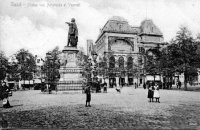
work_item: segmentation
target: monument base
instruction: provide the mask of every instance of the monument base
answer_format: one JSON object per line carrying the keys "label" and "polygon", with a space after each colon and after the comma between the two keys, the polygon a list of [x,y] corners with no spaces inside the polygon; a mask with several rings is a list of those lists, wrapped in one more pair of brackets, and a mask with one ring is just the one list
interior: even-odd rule
{"label": "monument base", "polygon": [[60,76],[59,84],[57,88],[58,91],[75,90],[82,90],[82,80],[83,82],[82,73],[82,68],[78,67],[76,63],[77,61],[77,53],[80,51],[77,48],[73,47],[64,47],[63,52],[62,50],[61,66],[59,70]]}

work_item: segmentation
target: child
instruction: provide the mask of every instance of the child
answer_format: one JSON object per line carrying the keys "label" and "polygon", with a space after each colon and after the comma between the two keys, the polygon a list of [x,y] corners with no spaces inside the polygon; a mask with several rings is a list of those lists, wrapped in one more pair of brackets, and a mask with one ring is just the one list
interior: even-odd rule
{"label": "child", "polygon": [[151,99],[150,100],[149,102],[153,102],[154,90],[153,92],[154,88],[153,86],[154,84],[155,83],[151,83],[150,85],[149,83],[148,94],[147,98]]}
{"label": "child", "polygon": [[91,99],[91,95],[90,86],[88,86],[85,91],[86,95],[86,105],[84,106],[88,107],[87,106],[91,107],[90,103]]}
{"label": "child", "polygon": [[156,98],[156,102],[160,103],[159,98],[160,98],[159,91],[159,86],[157,84],[153,87],[155,88],[154,93],[154,98]]}
{"label": "child", "polygon": [[149,98],[149,102],[153,102],[153,87],[151,85],[148,90],[148,94],[147,98]]}

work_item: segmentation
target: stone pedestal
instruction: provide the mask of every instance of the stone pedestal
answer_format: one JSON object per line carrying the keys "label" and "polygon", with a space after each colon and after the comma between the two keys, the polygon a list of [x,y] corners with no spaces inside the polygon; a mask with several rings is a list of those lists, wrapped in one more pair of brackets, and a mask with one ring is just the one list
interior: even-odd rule
{"label": "stone pedestal", "polygon": [[67,47],[65,46],[63,50],[60,58],[61,60],[61,66],[59,70],[60,76],[59,84],[57,88],[59,90],[57,91],[74,90],[82,90],[82,73],[81,75],[82,70],[81,68],[77,66],[77,53],[80,51],[75,47]]}

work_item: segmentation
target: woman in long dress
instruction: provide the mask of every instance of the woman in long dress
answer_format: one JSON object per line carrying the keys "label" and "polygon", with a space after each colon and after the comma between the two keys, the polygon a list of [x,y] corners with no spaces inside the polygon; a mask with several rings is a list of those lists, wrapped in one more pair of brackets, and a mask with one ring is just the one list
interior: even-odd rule
{"label": "woman in long dress", "polygon": [[153,97],[156,98],[156,102],[160,103],[159,99],[160,97],[159,90],[159,86],[157,84],[153,87],[155,88]]}

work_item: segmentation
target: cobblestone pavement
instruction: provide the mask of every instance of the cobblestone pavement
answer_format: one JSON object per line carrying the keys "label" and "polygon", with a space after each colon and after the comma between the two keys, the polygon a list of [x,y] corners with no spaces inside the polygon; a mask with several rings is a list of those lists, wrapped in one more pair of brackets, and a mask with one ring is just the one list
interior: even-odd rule
{"label": "cobblestone pavement", "polygon": [[3,113],[3,118],[8,122],[8,128],[34,128],[41,129],[39,128],[52,129],[58,128],[69,129],[200,129],[200,93],[196,92],[171,90],[160,90],[161,100],[160,98],[161,103],[149,103],[147,97],[147,90],[140,88],[136,89],[129,87],[123,88],[121,93],[117,93],[114,89],[109,89],[107,93],[92,93],[92,101],[91,103],[92,107],[85,107],[85,95],[80,92],[61,92],[50,94],[40,93],[42,92],[34,90],[24,91],[20,91],[14,92],[12,97],[10,98],[10,102],[13,108],[6,109],[0,108],[1,113]]}

